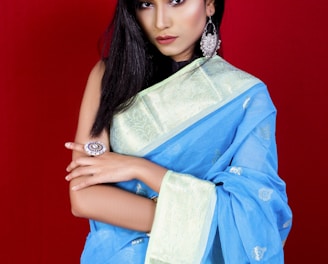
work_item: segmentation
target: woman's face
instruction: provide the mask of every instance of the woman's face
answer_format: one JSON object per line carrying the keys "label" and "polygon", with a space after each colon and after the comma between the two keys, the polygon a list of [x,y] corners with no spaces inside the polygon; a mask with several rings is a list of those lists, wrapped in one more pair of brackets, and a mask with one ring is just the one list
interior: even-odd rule
{"label": "woman's face", "polygon": [[176,61],[182,61],[190,59],[193,54],[196,43],[199,39],[204,29],[206,22],[206,17],[213,15],[215,11],[214,4],[214,0],[139,0],[138,8],[136,12],[138,21],[152,44],[156,46],[159,51],[164,55],[169,56]]}

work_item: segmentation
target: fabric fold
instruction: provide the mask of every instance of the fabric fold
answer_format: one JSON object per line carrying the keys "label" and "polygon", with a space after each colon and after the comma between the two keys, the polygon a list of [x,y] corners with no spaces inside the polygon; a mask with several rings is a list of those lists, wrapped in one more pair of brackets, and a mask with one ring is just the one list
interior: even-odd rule
{"label": "fabric fold", "polygon": [[176,263],[183,264],[197,264],[201,263],[206,247],[208,239],[216,202],[216,196],[215,185],[211,182],[200,180],[190,175],[183,175],[168,171],[163,180],[162,186],[158,200],[155,217],[150,237],[145,264],[152,264]]}

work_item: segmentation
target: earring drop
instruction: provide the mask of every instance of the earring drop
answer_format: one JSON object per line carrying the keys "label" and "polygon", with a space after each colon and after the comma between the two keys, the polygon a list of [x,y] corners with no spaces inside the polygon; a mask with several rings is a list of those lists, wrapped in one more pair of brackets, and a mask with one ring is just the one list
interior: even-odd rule
{"label": "earring drop", "polygon": [[215,25],[212,21],[211,17],[209,17],[209,19],[205,26],[201,39],[200,44],[200,48],[202,52],[204,57],[209,58],[215,55],[215,53],[220,47],[221,40],[218,39],[218,37]]}

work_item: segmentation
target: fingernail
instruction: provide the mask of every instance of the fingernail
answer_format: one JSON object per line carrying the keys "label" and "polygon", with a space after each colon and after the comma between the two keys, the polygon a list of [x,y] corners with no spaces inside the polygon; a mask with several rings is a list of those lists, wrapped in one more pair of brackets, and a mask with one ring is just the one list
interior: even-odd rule
{"label": "fingernail", "polygon": [[73,191],[75,191],[79,188],[77,186],[73,186],[71,189]]}
{"label": "fingernail", "polygon": [[71,143],[70,142],[66,142],[65,145],[65,147],[69,148],[70,146],[71,148]]}

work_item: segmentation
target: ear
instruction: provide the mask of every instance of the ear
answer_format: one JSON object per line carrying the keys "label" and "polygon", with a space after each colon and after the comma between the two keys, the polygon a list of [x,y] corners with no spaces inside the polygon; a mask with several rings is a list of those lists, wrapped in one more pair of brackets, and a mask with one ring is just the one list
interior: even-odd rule
{"label": "ear", "polygon": [[215,0],[206,0],[206,15],[208,16],[212,16],[215,12]]}

